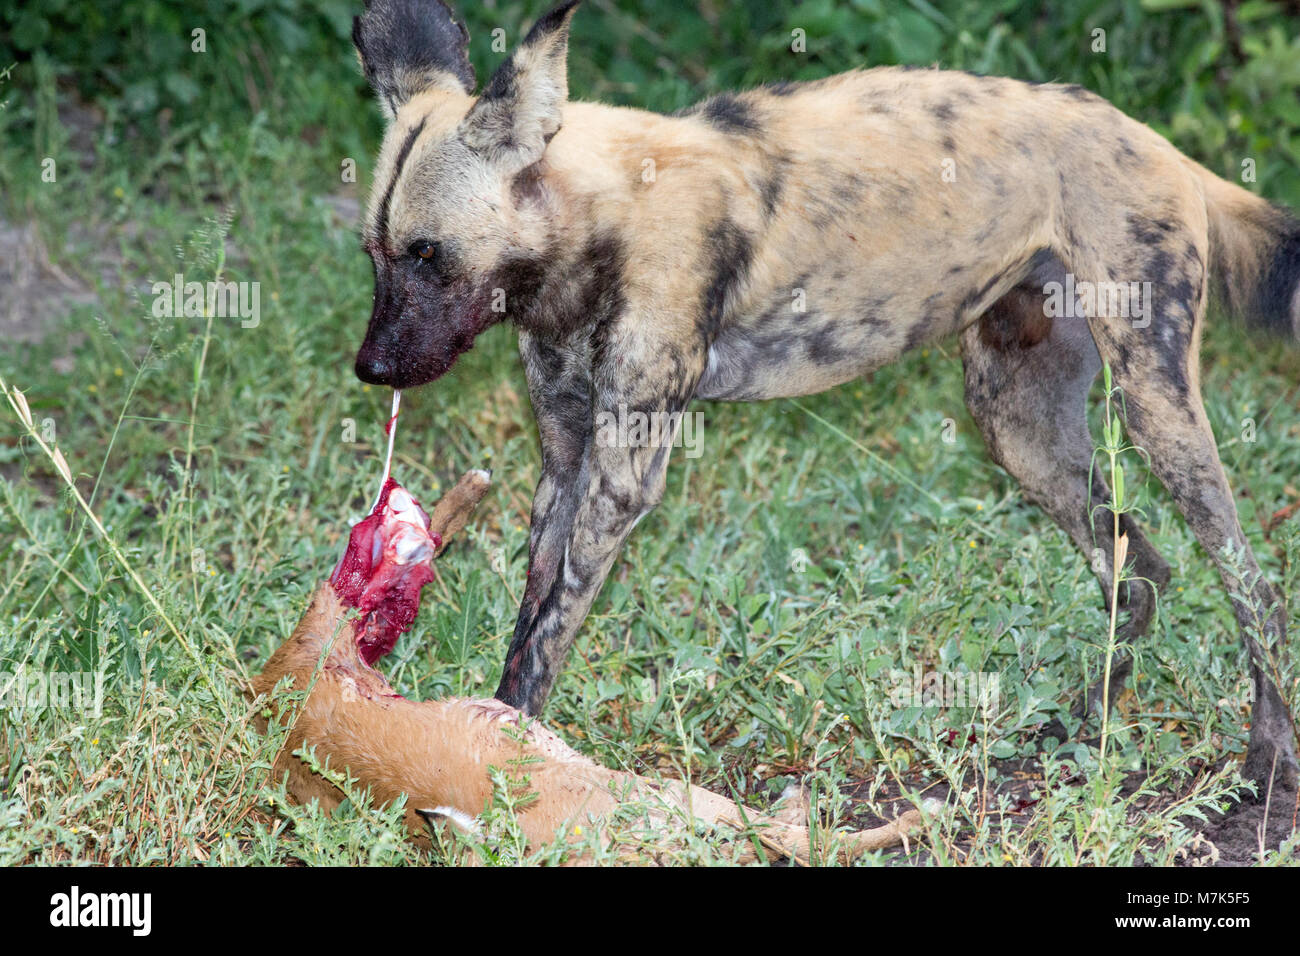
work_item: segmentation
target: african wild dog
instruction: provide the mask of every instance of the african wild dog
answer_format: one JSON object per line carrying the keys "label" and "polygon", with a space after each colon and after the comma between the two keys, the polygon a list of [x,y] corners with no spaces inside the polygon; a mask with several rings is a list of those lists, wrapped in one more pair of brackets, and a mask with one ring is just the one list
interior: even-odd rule
{"label": "african wild dog", "polygon": [[[587,612],[630,530],[663,496],[668,447],[615,448],[592,438],[595,417],[624,408],[678,413],[693,399],[756,400],[814,393],[856,378],[922,344],[959,334],[965,360],[967,401],[993,455],[1086,553],[1112,553],[1110,523],[1089,518],[1109,492],[1092,470],[1085,400],[1105,358],[1126,398],[1128,430],[1222,572],[1225,543],[1245,548],[1247,569],[1256,572],[1199,395],[1198,343],[1211,281],[1228,308],[1257,329],[1295,338],[1300,332],[1300,226],[1291,216],[1189,160],[1157,134],[1079,86],[1040,85],[958,72],[880,68],[713,97],[675,117],[567,100],[566,57],[573,2],[544,15],[476,98],[465,32],[439,0],[372,0],[353,31],[363,68],[389,120],[363,234],[375,271],[375,307],[355,367],[363,381],[405,388],[436,380],[491,325],[505,317],[515,325],[542,444],[542,475],[533,506],[528,582],[497,697],[532,714],[540,711]],[[1245,773],[1294,785],[1297,771],[1291,719],[1271,677],[1250,606],[1234,605],[1252,661],[1255,701]],[[1053,317],[1044,290],[1065,280],[1081,283],[1151,283],[1151,316],[1141,322],[1097,310],[1083,318]],[[1135,580],[1120,590],[1126,641],[1146,631],[1170,568],[1127,515],[1122,521]],[[1281,645],[1286,621],[1276,591],[1260,579],[1253,594],[1267,641]],[[807,311],[792,308],[794,290],[804,290]],[[1112,572],[1099,568],[1104,595]]]}

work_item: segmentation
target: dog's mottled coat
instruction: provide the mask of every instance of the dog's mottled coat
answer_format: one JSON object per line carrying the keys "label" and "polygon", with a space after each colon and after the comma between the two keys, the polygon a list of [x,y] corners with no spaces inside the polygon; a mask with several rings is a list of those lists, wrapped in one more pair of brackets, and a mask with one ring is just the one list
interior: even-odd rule
{"label": "dog's mottled coat", "polygon": [[[929,341],[961,336],[969,407],[994,457],[1088,554],[1112,554],[1111,529],[1090,517],[1109,492],[1093,470],[1084,404],[1104,358],[1124,394],[1128,430],[1221,570],[1225,544],[1244,549],[1247,573],[1258,570],[1242,531],[1199,395],[1198,342],[1211,290],[1251,326],[1294,339],[1300,334],[1300,227],[1288,213],[1203,169],[1147,127],[1083,88],[935,70],[881,68],[715,96],[675,116],[568,100],[565,70],[572,2],[544,16],[476,97],[464,32],[439,0],[371,0],[353,32],[364,69],[391,121],[378,162],[364,237],[377,274],[374,312],[355,367],[365,381],[407,388],[439,378],[484,329],[503,319],[515,324],[542,444],[543,468],[534,503],[528,584],[497,696],[534,714],[541,709],[581,624],[631,528],[662,496],[669,450],[665,443],[621,449],[596,440],[594,423],[603,411],[681,412],[692,399],[756,400],[813,393],[852,380]],[[1295,783],[1294,733],[1260,643],[1281,644],[1286,626],[1277,593],[1261,579],[1252,606],[1235,602],[1257,690],[1246,773]],[[1076,282],[1150,284],[1145,321],[1105,314],[1050,316],[1045,291],[1068,275]],[[1120,590],[1127,640],[1145,631],[1170,569],[1127,515],[1123,518],[1135,579]],[[1101,561],[1098,577],[1109,596],[1111,570]]]}

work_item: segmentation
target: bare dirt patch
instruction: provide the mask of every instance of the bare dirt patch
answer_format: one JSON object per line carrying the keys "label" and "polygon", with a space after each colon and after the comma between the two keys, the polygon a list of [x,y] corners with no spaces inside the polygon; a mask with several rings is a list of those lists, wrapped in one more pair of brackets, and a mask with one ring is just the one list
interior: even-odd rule
{"label": "bare dirt patch", "polygon": [[82,282],[68,274],[53,261],[34,224],[17,225],[0,220],[0,338],[12,343],[37,343],[43,341],[72,308],[92,305],[97,301],[94,292]]}

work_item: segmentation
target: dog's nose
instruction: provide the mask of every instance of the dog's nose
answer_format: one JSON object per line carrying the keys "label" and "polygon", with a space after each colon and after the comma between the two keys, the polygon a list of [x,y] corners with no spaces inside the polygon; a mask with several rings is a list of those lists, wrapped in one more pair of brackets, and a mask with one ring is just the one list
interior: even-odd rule
{"label": "dog's nose", "polygon": [[380,355],[364,348],[358,354],[355,365],[355,373],[360,380],[366,383],[374,385],[392,385],[394,372],[392,363]]}

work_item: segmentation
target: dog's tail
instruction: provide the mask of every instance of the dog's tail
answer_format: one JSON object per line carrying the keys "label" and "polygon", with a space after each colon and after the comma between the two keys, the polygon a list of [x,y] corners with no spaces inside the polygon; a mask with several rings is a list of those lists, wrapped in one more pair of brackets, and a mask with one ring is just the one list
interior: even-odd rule
{"label": "dog's tail", "polygon": [[1197,165],[1203,187],[1208,210],[1212,292],[1231,314],[1245,321],[1249,328],[1300,341],[1300,220],[1284,208],[1275,205]]}

